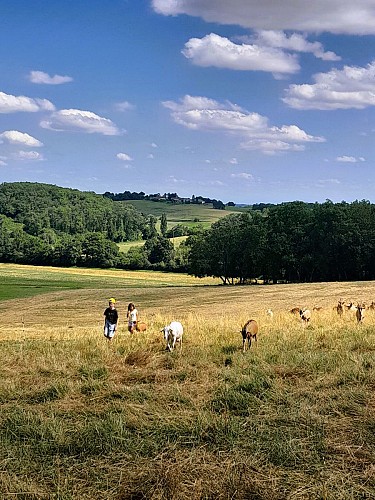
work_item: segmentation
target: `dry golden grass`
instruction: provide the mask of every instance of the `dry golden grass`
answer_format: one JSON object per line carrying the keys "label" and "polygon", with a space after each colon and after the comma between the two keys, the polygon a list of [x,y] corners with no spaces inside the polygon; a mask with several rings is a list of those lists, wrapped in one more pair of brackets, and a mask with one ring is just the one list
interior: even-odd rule
{"label": "dry golden grass", "polygon": [[[375,498],[375,315],[367,310],[364,324],[357,326],[353,312],[347,312],[342,319],[332,310],[338,299],[371,302],[375,296],[375,283],[334,283],[241,287],[178,287],[154,286],[138,288],[117,283],[111,288],[68,290],[0,303],[2,321],[0,328],[0,433],[1,445],[0,498],[109,500],[142,499],[294,499],[357,500]],[[183,322],[185,329],[183,349],[166,353],[159,329],[173,319]],[[108,343],[103,336],[103,311],[111,295],[116,296],[120,317],[120,328],[114,340]],[[240,326],[252,317],[261,325],[258,344],[244,355],[241,350]],[[147,332],[130,335],[126,330],[125,313],[129,301],[134,302],[148,327]],[[305,326],[287,311],[295,306],[311,308],[315,305],[323,306],[322,312],[313,312],[310,324]],[[273,320],[265,316],[268,307],[274,310]]]}

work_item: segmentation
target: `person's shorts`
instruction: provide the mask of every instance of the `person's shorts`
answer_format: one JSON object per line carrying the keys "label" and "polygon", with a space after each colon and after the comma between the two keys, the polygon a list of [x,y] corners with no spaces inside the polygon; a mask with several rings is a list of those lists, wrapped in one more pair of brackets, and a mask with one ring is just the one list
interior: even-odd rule
{"label": "person's shorts", "polygon": [[115,334],[116,324],[113,324],[108,321],[105,322],[104,331],[104,336],[110,339],[113,338],[114,334]]}

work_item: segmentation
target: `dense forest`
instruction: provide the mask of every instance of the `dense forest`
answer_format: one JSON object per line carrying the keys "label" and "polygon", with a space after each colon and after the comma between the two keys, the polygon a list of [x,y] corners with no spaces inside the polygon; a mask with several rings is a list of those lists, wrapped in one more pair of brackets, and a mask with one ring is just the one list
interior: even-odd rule
{"label": "dense forest", "polygon": [[0,261],[11,262],[60,265],[113,266],[117,264],[120,256],[116,242],[139,239],[148,231],[148,220],[132,206],[122,203],[115,203],[101,195],[45,184],[21,182],[0,184]]}
{"label": "dense forest", "polygon": [[246,283],[257,277],[261,278],[264,282],[308,282],[354,280],[371,280],[375,278],[375,206],[367,201],[335,204],[328,201],[322,204],[309,204],[301,202],[284,203],[270,208],[262,212],[251,211],[246,213],[230,215],[213,224],[203,235],[190,237],[187,242],[189,246],[189,272],[198,276],[213,276],[220,277],[224,283]]}
{"label": "dense forest", "polygon": [[[5,183],[0,185],[0,262],[6,262],[69,266],[114,267],[129,269],[154,269],[187,272],[199,277],[208,276],[220,277],[224,284],[253,282],[258,279],[265,283],[358,280],[370,280],[375,278],[375,205],[367,201],[314,203],[292,202],[278,205],[262,204],[251,210],[226,216],[213,224],[209,229],[195,228],[185,242],[175,248],[171,242],[165,213],[161,218],[159,231],[156,217],[142,214],[132,206],[121,201],[114,201],[106,196],[44,184],[26,183]],[[146,240],[143,246],[133,246],[126,254],[119,251],[118,242],[142,239]],[[179,235],[177,226],[173,230],[173,236]]]}

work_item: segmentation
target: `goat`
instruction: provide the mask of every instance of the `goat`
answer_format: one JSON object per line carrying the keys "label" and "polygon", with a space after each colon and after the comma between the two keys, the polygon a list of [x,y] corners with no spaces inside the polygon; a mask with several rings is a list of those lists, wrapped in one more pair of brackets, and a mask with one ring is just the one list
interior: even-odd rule
{"label": "goat", "polygon": [[356,308],[356,315],[357,323],[362,323],[362,322],[364,318],[364,312],[365,306],[363,303],[361,304],[358,303],[357,307]]}
{"label": "goat", "polygon": [[254,320],[252,319],[247,321],[241,330],[242,337],[243,341],[243,352],[247,351],[246,350],[246,344],[249,350],[250,349],[252,340],[253,339],[257,342],[258,327],[258,323]]}
{"label": "goat", "polygon": [[137,322],[136,325],[136,331],[139,332],[143,332],[147,330],[147,326],[146,323],[142,322]]}
{"label": "goat", "polygon": [[348,311],[356,311],[357,309],[357,308],[354,304],[353,302],[350,302],[344,306],[346,307]]}
{"label": "goat", "polygon": [[319,312],[322,311],[323,308],[320,306],[315,305],[313,308],[313,311]]}
{"label": "goat", "polygon": [[172,321],[169,325],[165,326],[161,331],[164,335],[164,339],[165,339],[167,343],[166,350],[173,351],[175,346],[176,342],[180,342],[181,349],[182,349],[182,345],[183,327],[181,323],[176,321]]}
{"label": "goat", "polygon": [[372,301],[369,307],[368,308],[368,309],[373,310],[375,309],[375,302],[373,301]]}
{"label": "goat", "polygon": [[272,310],[273,309],[267,309],[266,311],[266,315],[271,319],[273,318],[274,314]]}
{"label": "goat", "polygon": [[295,307],[293,308],[289,311],[291,314],[298,315],[300,314],[300,309],[299,307]]}
{"label": "goat", "polygon": [[337,313],[340,317],[343,315],[344,311],[344,306],[345,304],[343,300],[341,298],[338,302],[337,306],[334,307],[334,311],[335,309]]}
{"label": "goat", "polygon": [[299,313],[302,321],[306,324],[310,321],[311,317],[311,313],[309,309],[305,308],[303,309],[301,309]]}

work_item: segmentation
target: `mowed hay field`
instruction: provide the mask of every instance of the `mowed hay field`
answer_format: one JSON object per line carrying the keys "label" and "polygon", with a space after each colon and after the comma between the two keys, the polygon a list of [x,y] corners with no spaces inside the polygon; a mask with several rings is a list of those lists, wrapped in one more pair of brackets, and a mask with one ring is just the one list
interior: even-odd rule
{"label": "mowed hay field", "polygon": [[[332,308],[339,299],[375,301],[375,283],[332,283],[243,287],[195,286],[193,278],[171,276],[170,287],[150,272],[138,285],[125,272],[98,271],[33,268],[0,266],[0,275],[22,281],[30,272],[36,281],[55,272],[72,287],[0,302],[0,405],[0,498],[45,499],[213,499],[375,499],[375,314],[368,310],[363,324],[357,325],[352,311],[339,318]],[[103,312],[109,296],[116,296],[120,319],[119,332],[110,344],[103,338]],[[171,320],[180,320],[185,328],[183,347],[168,353],[159,330]],[[149,329],[145,333],[131,336],[126,330],[125,312],[128,302],[134,301]],[[259,321],[259,342],[243,355],[240,327],[249,318]],[[306,327],[287,311],[294,306],[310,307],[322,306]],[[270,307],[275,312],[272,321],[264,312]]]}

